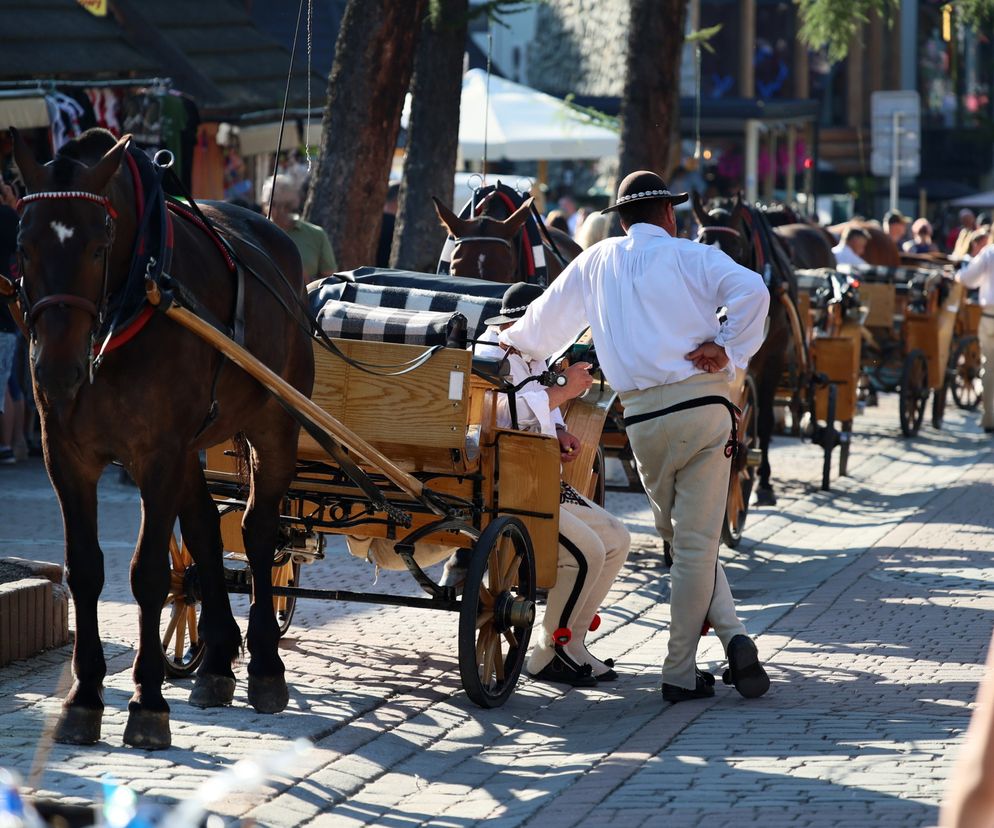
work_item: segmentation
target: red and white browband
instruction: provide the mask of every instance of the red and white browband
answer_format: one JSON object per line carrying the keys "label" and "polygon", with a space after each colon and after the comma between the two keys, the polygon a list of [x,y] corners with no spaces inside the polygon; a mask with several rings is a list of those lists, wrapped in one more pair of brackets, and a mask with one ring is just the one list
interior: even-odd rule
{"label": "red and white browband", "polygon": [[108,197],[84,191],[44,191],[24,196],[18,200],[16,207],[17,211],[21,212],[25,206],[37,201],[46,200],[80,199],[90,201],[103,206],[110,216],[116,220],[117,213]]}

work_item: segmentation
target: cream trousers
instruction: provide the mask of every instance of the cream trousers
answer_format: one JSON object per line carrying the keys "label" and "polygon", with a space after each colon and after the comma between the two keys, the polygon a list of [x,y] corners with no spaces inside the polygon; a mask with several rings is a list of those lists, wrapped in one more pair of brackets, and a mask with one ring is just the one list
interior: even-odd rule
{"label": "cream trousers", "polygon": [[985,315],[981,317],[978,332],[978,337],[984,364],[982,379],[983,392],[982,401],[982,415],[981,426],[985,428],[994,428],[994,319],[986,314],[994,315],[994,307],[986,306],[983,311]]}
{"label": "cream trousers", "polygon": [[[532,633],[538,638],[530,654],[526,669],[531,673],[538,673],[551,662],[557,651],[567,664],[575,668],[591,662],[583,642],[593,619],[627,557],[630,546],[630,535],[623,523],[601,507],[584,498],[585,505],[564,502],[560,507],[557,583],[549,592],[541,629]],[[555,645],[554,634],[562,627],[570,630],[570,642],[561,646]],[[601,665],[593,665],[595,674],[607,668]]]}
{"label": "cream trousers", "polygon": [[[658,532],[672,546],[670,634],[662,672],[664,683],[690,689],[696,686],[696,654],[703,624],[708,620],[726,649],[731,638],[746,631],[736,614],[733,598],[718,557],[719,538],[726,507],[731,462],[723,455],[731,424],[729,411],[722,405],[712,404],[657,417],[625,428],[653,511]],[[652,412],[687,400],[714,395],[728,397],[728,382],[726,374],[699,374],[677,383],[621,394],[626,417]]]}

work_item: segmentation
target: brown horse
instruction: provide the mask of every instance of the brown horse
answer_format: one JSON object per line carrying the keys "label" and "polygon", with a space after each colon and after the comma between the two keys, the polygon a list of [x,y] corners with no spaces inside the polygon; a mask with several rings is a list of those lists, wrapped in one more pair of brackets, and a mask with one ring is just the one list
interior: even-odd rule
{"label": "brown horse", "polygon": [[793,223],[774,227],[774,232],[787,251],[793,265],[799,269],[832,268],[836,266],[835,256],[832,252],[832,245],[824,232],[818,227],[803,223]]}
{"label": "brown horse", "polygon": [[797,304],[797,283],[789,258],[762,211],[750,209],[739,196],[732,204],[719,205],[708,212],[698,194],[693,192],[693,210],[700,227],[699,241],[716,244],[736,262],[761,274],[771,293],[767,334],[759,350],[750,360],[748,370],[755,382],[757,394],[757,417],[756,426],[762,457],[758,472],[757,502],[761,505],[774,505],[776,500],[770,480],[769,447],[774,425],[774,408],[776,393],[787,364],[788,352],[793,346],[792,326],[785,299]]}
{"label": "brown horse", "polygon": [[[93,342],[103,335],[104,310],[127,289],[140,221],[136,200],[142,196],[133,158],[124,165],[128,137],[116,142],[107,130],[90,130],[64,147],[51,164],[40,165],[13,129],[16,160],[29,194],[22,202],[18,252],[22,281],[20,299],[30,333],[32,374],[42,422],[45,460],[64,517],[66,574],[76,611],[73,682],[55,736],[61,742],[91,744],[100,738],[106,667],[99,634],[97,606],[104,579],[104,561],[97,534],[97,483],[106,464],[119,459],[137,483],[142,500],[142,524],[131,566],[131,585],[140,613],[140,636],[133,671],[134,685],[124,743],[149,750],[170,746],[169,708],[161,692],[164,670],[160,636],[160,615],[170,584],[168,545],[177,519],[196,566],[203,602],[199,630],[206,652],[189,700],[204,708],[231,703],[235,687],[231,664],[240,651],[240,635],[225,590],[218,512],[206,486],[198,451],[242,432],[248,441],[251,490],[242,530],[255,585],[248,630],[249,701],[260,713],[281,711],[289,700],[272,601],[270,572],[277,543],[279,505],[295,470],[297,425],[263,389],[198,337],[151,311],[144,327],[125,344],[108,354],[94,375]],[[244,342],[256,357],[308,395],[312,386],[313,360],[308,334],[284,313],[274,296],[291,305],[302,292],[301,262],[293,242],[274,225],[248,210],[221,204],[203,206],[204,213],[230,242],[244,269]],[[218,243],[191,220],[173,220],[174,241],[170,275],[217,320],[230,320],[237,305],[235,281]]]}
{"label": "brown horse", "polygon": [[[498,191],[493,191],[477,204],[474,218],[462,219],[435,198],[433,200],[438,217],[453,239],[449,272],[453,275],[470,277],[505,283],[534,280],[528,268],[534,269],[535,262],[528,260],[532,255],[524,228],[531,215],[532,198],[528,199],[513,211]],[[583,249],[567,234],[554,228],[547,228],[548,239],[543,237],[542,246],[547,283],[551,282]]]}

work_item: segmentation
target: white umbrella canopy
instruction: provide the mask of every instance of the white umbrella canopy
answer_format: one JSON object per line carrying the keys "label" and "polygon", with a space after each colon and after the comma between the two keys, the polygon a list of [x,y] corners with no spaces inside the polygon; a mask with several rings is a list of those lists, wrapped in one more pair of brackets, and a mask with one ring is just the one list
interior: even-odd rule
{"label": "white umbrella canopy", "polygon": [[989,208],[994,207],[994,190],[976,193],[975,194],[954,199],[949,203],[955,206],[985,208]]}
{"label": "white umbrella canopy", "polygon": [[596,158],[618,154],[619,135],[614,131],[590,122],[560,99],[499,77],[491,76],[488,96],[486,71],[474,68],[464,75],[461,102],[459,140],[462,155],[467,160],[482,160],[485,146],[489,160],[548,160]]}

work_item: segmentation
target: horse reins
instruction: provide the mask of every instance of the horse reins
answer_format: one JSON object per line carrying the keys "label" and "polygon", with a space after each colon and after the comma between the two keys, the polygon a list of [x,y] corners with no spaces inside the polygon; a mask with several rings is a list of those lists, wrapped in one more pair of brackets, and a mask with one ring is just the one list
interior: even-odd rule
{"label": "horse reins", "polygon": [[733,235],[734,236],[740,238],[742,237],[742,233],[738,230],[734,228],[714,225],[716,226],[702,226],[699,231],[695,240],[696,242],[703,242],[707,232],[721,232]]}
{"label": "horse reins", "polygon": [[477,236],[465,236],[463,237],[456,237],[452,249],[455,250],[458,246],[464,242],[468,242],[473,241],[481,243],[488,242],[492,243],[496,242],[504,245],[513,252],[513,246],[511,242],[505,239],[497,237]]}
{"label": "horse reins", "polygon": [[100,301],[99,305],[82,296],[67,293],[53,294],[44,297],[32,304],[27,294],[24,279],[23,253],[18,252],[18,268],[21,275],[15,286],[30,339],[35,340],[35,323],[44,311],[53,307],[69,307],[81,310],[91,316],[90,347],[88,351],[88,372],[91,383],[94,375],[94,347],[98,331],[102,324],[108,301],[109,265],[110,252],[114,241],[117,213],[109,197],[85,191],[44,191],[27,195],[18,200],[16,209],[19,214],[33,203],[51,200],[83,200],[102,206],[106,212],[105,224],[107,232],[107,242],[103,251],[103,270]]}

